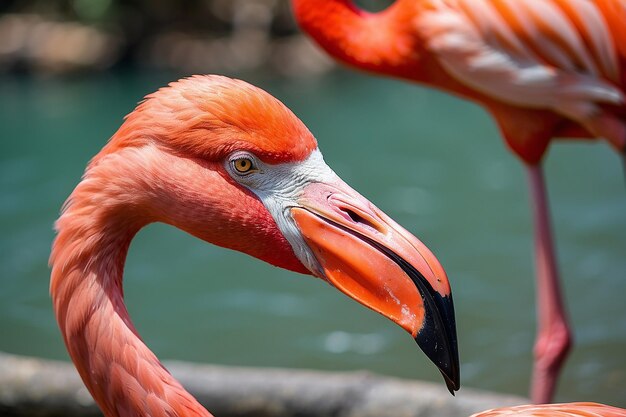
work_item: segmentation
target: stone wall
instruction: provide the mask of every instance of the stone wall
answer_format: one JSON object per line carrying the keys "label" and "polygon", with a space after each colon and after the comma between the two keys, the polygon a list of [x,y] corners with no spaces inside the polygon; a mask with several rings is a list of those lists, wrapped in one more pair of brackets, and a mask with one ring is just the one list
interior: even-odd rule
{"label": "stone wall", "polygon": [[[167,367],[199,401],[218,417],[422,417],[461,417],[493,407],[525,403],[529,401],[519,397],[506,396],[463,388],[455,397],[451,396],[443,385],[384,377],[364,372],[325,372],[298,370],[242,368],[195,364],[182,362],[164,362]],[[8,417],[75,417],[100,416],[99,412],[72,365],[64,362],[44,360],[0,353],[0,415]]]}

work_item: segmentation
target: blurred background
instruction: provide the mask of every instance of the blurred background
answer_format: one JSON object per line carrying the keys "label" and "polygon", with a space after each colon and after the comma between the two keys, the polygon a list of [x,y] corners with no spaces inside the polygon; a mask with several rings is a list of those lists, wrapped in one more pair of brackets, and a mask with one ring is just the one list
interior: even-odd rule
{"label": "blurred background", "polygon": [[[245,79],[271,92],[289,106],[314,132],[327,161],[340,176],[431,247],[446,268],[454,290],[464,386],[527,395],[535,324],[531,219],[523,167],[506,149],[491,119],[479,107],[441,93],[336,67],[299,34],[286,0],[3,0],[0,4],[0,324],[0,351],[68,361],[50,306],[47,259],[54,234],[52,227],[64,200],[79,181],[84,168],[143,96],[175,79],[194,73],[217,73]],[[130,312],[146,343],[162,358],[233,365],[341,370],[366,370],[396,377],[441,381],[438,373],[403,330],[327,287],[322,281],[273,268],[243,255],[205,244],[171,227],[155,224],[141,231],[131,246],[126,269],[125,290]],[[626,188],[619,158],[605,143],[554,143],[545,163],[561,266],[576,344],[563,375],[557,397],[558,401],[591,400],[626,407]],[[359,1],[359,5],[379,11],[391,1]]]}

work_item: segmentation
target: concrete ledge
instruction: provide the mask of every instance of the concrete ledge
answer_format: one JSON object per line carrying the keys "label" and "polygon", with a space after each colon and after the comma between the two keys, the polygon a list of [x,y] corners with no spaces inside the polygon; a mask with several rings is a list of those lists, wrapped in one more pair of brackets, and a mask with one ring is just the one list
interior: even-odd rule
{"label": "concrete ledge", "polygon": [[[385,377],[363,372],[326,372],[274,369],[242,368],[196,364],[181,362],[165,362],[167,367],[199,401],[218,417],[386,417],[461,417],[493,407],[526,403],[526,398],[506,396],[463,388],[456,397],[452,397],[443,385]],[[63,416],[68,417],[101,416],[99,411],[70,363],[17,356],[0,352],[0,415],[10,417],[25,416],[50,417]]]}

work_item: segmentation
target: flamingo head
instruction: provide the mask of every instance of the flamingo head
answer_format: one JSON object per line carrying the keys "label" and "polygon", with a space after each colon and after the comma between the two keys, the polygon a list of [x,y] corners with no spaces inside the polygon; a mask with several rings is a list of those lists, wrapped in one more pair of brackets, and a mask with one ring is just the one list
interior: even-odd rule
{"label": "flamingo head", "polygon": [[319,277],[350,297],[390,319],[409,332],[426,354],[440,370],[451,393],[459,388],[459,367],[454,312],[449,282],[443,268],[426,246],[344,182],[325,164],[314,137],[295,115],[271,95],[242,81],[216,76],[196,76],[173,83],[151,95],[132,112],[105,148],[94,158],[85,176],[87,180],[103,169],[107,178],[124,178],[116,198],[128,199],[126,217],[132,219],[142,218],[144,222],[160,221],[174,225],[208,242],[241,251],[280,267]]}

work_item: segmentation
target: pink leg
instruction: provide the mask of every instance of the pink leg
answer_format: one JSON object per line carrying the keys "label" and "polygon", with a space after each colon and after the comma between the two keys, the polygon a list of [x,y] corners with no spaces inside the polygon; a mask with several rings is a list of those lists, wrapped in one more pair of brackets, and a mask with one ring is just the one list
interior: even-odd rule
{"label": "pink leg", "polygon": [[531,387],[531,398],[534,403],[547,403],[552,401],[559,373],[572,344],[572,337],[567,318],[561,293],[556,259],[551,229],[547,195],[541,164],[528,166],[528,175],[531,194],[535,225],[535,240],[537,308],[538,324],[537,335],[534,348],[534,363]]}

